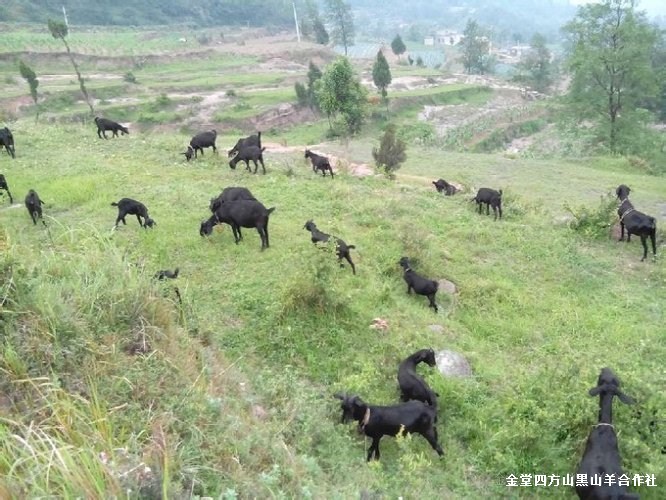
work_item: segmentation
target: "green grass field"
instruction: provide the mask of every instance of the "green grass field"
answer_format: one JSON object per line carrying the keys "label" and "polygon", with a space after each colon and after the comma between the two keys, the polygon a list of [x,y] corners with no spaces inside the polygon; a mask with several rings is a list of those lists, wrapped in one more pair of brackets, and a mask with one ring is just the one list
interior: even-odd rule
{"label": "green grass field", "polygon": [[[377,106],[361,137],[327,143],[328,120],[307,121],[263,130],[267,176],[229,169],[225,153],[264,111],[295,100],[292,69],[262,67],[269,55],[220,53],[205,59],[181,54],[180,36],[195,44],[191,33],[121,29],[91,34],[73,33],[71,43],[94,57],[83,73],[115,76],[88,80],[100,112],[130,124],[131,135],[105,141],[98,138],[74,79],[47,78],[39,88],[46,95],[39,123],[28,106],[11,119],[17,153],[15,161],[0,151],[0,172],[6,176],[16,200],[0,197],[0,498],[456,498],[573,498],[572,487],[506,487],[509,474],[574,474],[598,411],[598,400],[587,395],[603,366],[613,367],[636,406],[615,403],[614,419],[626,473],[655,475],[658,487],[629,488],[645,499],[662,499],[666,478],[666,392],[665,265],[663,261],[666,178],[647,175],[622,158],[519,158],[515,155],[446,153],[432,140],[417,144],[433,127],[415,119],[424,105],[466,104],[482,108],[495,94],[489,87],[462,85],[390,93],[391,116],[408,142],[407,159],[395,178],[351,176],[344,165],[373,162],[371,153],[385,124],[384,110]],[[435,369],[418,369],[439,395],[438,430],[445,455],[441,460],[420,436],[381,439],[381,462],[365,463],[368,443],[351,424],[342,426],[336,392],[352,393],[375,405],[398,402],[397,366],[406,356],[424,347],[457,351],[469,360],[474,375],[466,379],[443,378]],[[578,233],[568,226],[569,209],[598,215],[603,197],[621,183],[629,184],[636,207],[658,218],[658,258],[641,262],[641,242],[617,243],[605,226]],[[271,247],[262,253],[257,232],[244,228],[242,242],[235,246],[229,226],[218,226],[209,238],[199,236],[199,222],[209,217],[208,202],[226,186],[246,186],[273,212],[269,221]],[[187,121],[200,114],[205,94],[215,91],[222,99],[207,111],[218,128],[217,153],[187,163],[181,154],[191,135]],[[407,294],[398,259],[408,255],[418,273],[455,282],[458,294],[438,293],[439,314],[431,312],[424,297]],[[308,219],[351,244],[358,275],[337,266],[334,254],[314,248],[303,226]],[[0,32],[2,51],[61,50],[56,41],[23,27]],[[124,196],[145,202],[158,226],[144,231],[132,216],[117,231],[111,231],[118,211],[110,205]],[[480,186],[504,189],[503,220],[477,214],[470,199]],[[315,175],[302,154],[306,145],[340,159],[334,180]],[[13,64],[2,62],[0,76],[8,87],[2,103],[28,93]],[[33,225],[21,202],[31,187],[43,198],[45,224]],[[440,177],[462,184],[468,191],[450,198],[438,195],[430,182]],[[38,75],[68,75],[67,63],[35,67]],[[436,76],[437,70],[399,66],[399,76]],[[154,272],[180,267],[176,282],[155,282]],[[280,57],[300,63],[313,47],[287,50]],[[173,54],[166,60],[130,66],[144,54]],[[388,321],[388,331],[370,329],[374,317]],[[138,84],[120,80],[131,69]]]}
{"label": "green grass field", "polygon": [[[587,396],[602,366],[614,368],[638,406],[614,406],[625,470],[664,478],[664,425],[648,426],[664,409],[664,310],[666,270],[662,259],[640,263],[640,243],[623,244],[607,239],[586,239],[553,220],[563,213],[563,202],[596,206],[600,195],[625,181],[641,207],[654,214],[666,185],[664,179],[633,174],[623,162],[600,159],[579,162],[516,160],[490,155],[447,154],[437,150],[411,148],[397,180],[353,177],[340,171],[333,181],[315,176],[300,154],[267,154],[267,176],[230,171],[222,154],[186,164],[176,153],[188,137],[145,132],[107,141],[97,139],[94,129],[72,125],[44,126],[25,121],[14,124],[18,157],[14,162],[2,154],[2,168],[19,203],[30,187],[41,193],[47,227],[33,225],[23,207],[2,207],[2,369],[4,398],[0,407],[0,466],[7,491],[16,496],[107,496],[131,487],[135,496],[196,494],[217,497],[356,497],[364,492],[387,497],[517,498],[571,498],[571,488],[506,489],[506,475],[574,473],[590,427],[596,420],[598,401]],[[334,391],[356,393],[374,404],[397,402],[396,365],[410,353],[425,346],[458,351],[469,359],[475,376],[467,380],[443,379],[433,370],[420,370],[440,395],[438,428],[445,455],[440,461],[421,437],[382,440],[382,461],[365,465],[364,441],[350,426],[342,426]],[[197,232],[210,198],[229,185],[245,185],[268,206],[277,206],[270,223],[271,248],[261,253],[257,232],[245,229],[243,242],[234,246],[228,226],[204,240]],[[447,199],[436,194],[428,182],[440,176],[470,185],[502,186],[506,194],[504,220],[476,214],[467,194]],[[439,293],[440,314],[428,310],[424,297],[407,296],[397,261],[402,255],[411,256],[419,273],[452,280],[460,290],[454,297]],[[355,246],[358,275],[337,267],[331,254],[314,249],[302,224],[309,219]],[[109,203],[126,195],[144,201],[158,226],[145,232],[134,219],[112,233],[116,211]],[[176,283],[184,300],[179,308],[171,284],[151,281],[154,271],[178,266],[182,273]],[[366,138],[349,144],[349,161],[367,160],[370,144]],[[389,321],[387,333],[368,328],[375,316]],[[642,498],[660,498],[659,488],[638,488]],[[236,137],[219,137],[220,149],[230,148]],[[340,145],[320,146],[334,153]]]}

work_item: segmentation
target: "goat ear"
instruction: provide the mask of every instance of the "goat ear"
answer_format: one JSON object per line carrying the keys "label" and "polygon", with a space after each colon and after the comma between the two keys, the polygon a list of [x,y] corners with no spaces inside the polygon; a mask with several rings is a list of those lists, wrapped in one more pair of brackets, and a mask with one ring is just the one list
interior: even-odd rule
{"label": "goat ear", "polygon": [[603,387],[602,386],[598,386],[589,390],[589,395],[591,396],[595,396],[599,395]]}
{"label": "goat ear", "polygon": [[634,404],[635,400],[629,396],[618,390],[616,394],[618,396],[619,400],[625,404]]}
{"label": "goat ear", "polygon": [[335,393],[334,396],[336,398],[344,401],[346,398],[346,396],[344,394],[340,393]]}

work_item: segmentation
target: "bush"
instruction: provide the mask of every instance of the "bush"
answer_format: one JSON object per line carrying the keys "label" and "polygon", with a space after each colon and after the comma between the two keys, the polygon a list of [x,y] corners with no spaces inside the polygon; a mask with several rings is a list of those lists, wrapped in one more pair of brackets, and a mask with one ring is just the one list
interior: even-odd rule
{"label": "bush", "polygon": [[387,176],[392,178],[395,171],[399,169],[401,164],[406,160],[406,143],[400,139],[396,138],[396,127],[392,124],[388,124],[380,141],[380,145],[379,149],[373,147],[372,154],[378,168],[383,169]]}
{"label": "bush", "polygon": [[126,82],[136,84],[137,82],[136,76],[134,75],[132,71],[128,71],[123,77],[123,80]]}
{"label": "bush", "polygon": [[599,205],[595,208],[584,206],[580,206],[576,208],[572,207],[566,202],[563,207],[575,218],[569,224],[571,229],[581,233],[586,237],[601,238],[607,237],[609,228],[613,225],[617,218],[616,213],[617,204],[614,193],[608,193],[600,197]]}
{"label": "bush", "polygon": [[225,95],[228,97],[232,98],[237,97],[237,94],[235,90],[234,89],[230,89],[226,91]]}
{"label": "bush", "polygon": [[297,81],[294,85],[297,98],[299,106],[304,107],[308,105],[309,98],[307,89],[304,84]]}

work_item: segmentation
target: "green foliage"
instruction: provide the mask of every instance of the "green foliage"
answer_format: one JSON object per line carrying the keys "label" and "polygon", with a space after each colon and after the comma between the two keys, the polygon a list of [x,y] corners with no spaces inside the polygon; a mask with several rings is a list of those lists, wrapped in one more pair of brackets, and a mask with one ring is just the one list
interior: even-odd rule
{"label": "green foliage", "polygon": [[620,128],[627,130],[640,126],[640,122],[632,121],[629,117],[637,115],[625,112],[639,107],[650,100],[655,99],[658,93],[655,69],[652,65],[651,55],[660,35],[654,27],[649,24],[644,13],[635,11],[633,0],[605,0],[601,2],[580,6],[576,17],[563,28],[569,38],[570,46],[567,63],[572,79],[568,96],[569,112],[580,120],[592,120],[599,131],[603,132],[604,142],[612,153],[623,152],[620,134]]}
{"label": "green foliage", "polygon": [[316,43],[323,45],[327,45],[330,39],[327,31],[324,25],[321,20],[316,20],[313,24],[313,30],[315,35],[315,39]]}
{"label": "green foliage", "polygon": [[123,75],[123,79],[125,82],[134,84],[138,83],[136,77],[132,71],[128,71]]}
{"label": "green foliage", "polygon": [[294,85],[298,103],[301,106],[307,106],[309,103],[308,92],[306,86],[300,82],[296,82]]}
{"label": "green foliage", "polygon": [[348,54],[348,47],[354,44],[355,30],[351,9],[351,5],[343,0],[325,0],[329,25],[331,26],[330,35],[332,41],[343,46],[346,57]]}
{"label": "green foliage", "polygon": [[390,85],[392,78],[389,65],[381,50],[378,51],[376,59],[373,65],[372,73],[374,85],[379,89],[382,96],[385,100],[387,96],[387,87]]}
{"label": "green foliage", "polygon": [[541,35],[537,33],[532,37],[531,44],[531,50],[524,54],[516,69],[517,73],[514,77],[515,80],[530,87],[535,90],[543,93],[547,92],[554,83],[555,73],[555,69],[551,60],[552,55],[546,46],[546,39]]}
{"label": "green foliage", "polygon": [[461,53],[460,59],[466,72],[470,74],[477,73],[483,74],[490,72],[491,66],[491,60],[489,57],[489,41],[484,30],[478,25],[476,21],[469,19],[463,33],[463,38],[459,45]]}
{"label": "green foliage", "polygon": [[346,134],[355,134],[359,132],[366,116],[367,92],[358,79],[354,74],[351,64],[346,57],[339,57],[327,67],[323,75],[315,87],[315,91],[320,108],[330,118],[340,114],[346,126]]}
{"label": "green foliage", "polygon": [[312,0],[305,0],[305,16],[303,16],[301,23],[301,30],[304,36],[311,38],[314,37],[314,40],[319,44],[325,45],[329,43],[329,35],[321,19],[318,5]]}
{"label": "green foliage", "polygon": [[313,109],[318,109],[320,108],[318,99],[316,94],[317,82],[322,78],[323,74],[317,65],[312,61],[310,61],[307,76],[308,79],[307,90],[308,105]]}
{"label": "green foliage", "polygon": [[373,158],[378,168],[382,169],[388,177],[393,177],[395,173],[406,160],[406,145],[404,141],[396,137],[396,128],[394,124],[388,124],[381,139],[379,148],[373,148],[372,153]]}
{"label": "green foliage", "polygon": [[63,22],[58,20],[49,19],[47,25],[50,32],[53,38],[61,39],[63,40],[67,37],[68,33],[68,29],[67,25]]}
{"label": "green foliage", "polygon": [[485,138],[474,145],[473,152],[485,152],[487,153],[505,149],[508,144],[513,140],[519,137],[524,137],[533,135],[545,127],[546,121],[542,119],[534,119],[511,124],[507,126],[495,130]]}
{"label": "green foliage", "polygon": [[404,53],[406,52],[407,48],[400,36],[401,35],[397,34],[391,43],[391,46],[393,53],[399,57]]}
{"label": "green foliage", "polygon": [[607,238],[609,234],[609,230],[613,223],[617,222],[617,200],[614,193],[610,192],[600,197],[598,207],[592,207],[581,205],[577,207],[573,207],[568,203],[564,203],[565,210],[571,214],[573,218],[569,225],[573,230],[580,233],[587,238]]}
{"label": "green foliage", "polygon": [[416,60],[416,65],[419,67],[424,67],[425,65],[423,60],[421,56],[419,55]]}
{"label": "green foliage", "polygon": [[29,86],[31,96],[36,106],[38,101],[37,89],[39,85],[39,81],[37,78],[35,73],[23,60],[19,60],[19,69],[21,76],[25,79]]}

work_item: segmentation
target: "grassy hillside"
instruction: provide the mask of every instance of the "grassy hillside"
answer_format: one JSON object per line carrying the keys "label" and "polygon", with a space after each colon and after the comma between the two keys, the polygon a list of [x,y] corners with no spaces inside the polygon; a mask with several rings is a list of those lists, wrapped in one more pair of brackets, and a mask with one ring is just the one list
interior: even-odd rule
{"label": "grassy hillside", "polygon": [[[626,472],[655,475],[662,488],[666,478],[664,407],[666,270],[663,259],[640,263],[640,244],[585,238],[556,222],[565,204],[598,206],[600,196],[622,182],[629,184],[637,206],[663,219],[664,178],[638,175],[620,160],[588,159],[577,162],[520,160],[490,155],[449,154],[433,149],[412,147],[396,181],[377,177],[357,178],[339,170],[334,180],[314,175],[299,149],[292,153],[266,152],[268,176],[229,170],[223,154],[186,164],[177,153],[189,137],[172,133],[136,132],[116,140],[99,141],[93,128],[70,124],[40,125],[24,119],[11,126],[17,141],[17,160],[0,155],[0,167],[19,203],[30,187],[41,193],[48,228],[32,224],[23,206],[9,207],[5,197],[0,212],[0,478],[0,496],[108,497],[129,492],[131,498],[219,497],[414,498],[570,498],[573,490],[564,487],[507,489],[506,475],[574,473],[599,404],[587,395],[603,366],[613,367],[638,405],[631,407],[616,402],[614,415]],[[421,437],[382,440],[382,461],[365,465],[365,443],[352,426],[342,426],[334,391],[347,391],[379,405],[397,401],[396,367],[408,354],[426,346],[457,351],[470,360],[474,376],[463,380],[442,378],[433,370],[419,369],[440,396],[438,429],[446,455],[440,460]],[[210,198],[231,184],[246,186],[268,206],[277,206],[270,223],[271,248],[261,253],[257,232],[245,229],[243,242],[234,246],[228,226],[204,240],[197,232]],[[501,186],[505,192],[505,218],[498,222],[475,212],[467,194],[444,199],[428,183],[439,176],[471,186]],[[455,282],[460,292],[454,296],[438,293],[439,315],[428,309],[424,297],[407,296],[397,260],[410,255],[418,272]],[[309,219],[353,245],[358,274],[337,267],[331,254],[315,249],[302,225]],[[158,226],[144,231],[128,216],[128,225],[111,232],[117,211],[109,203],[127,195],[145,202]],[[345,146],[330,144],[316,148],[351,161],[367,161],[373,141],[364,137]],[[289,131],[289,145],[304,145],[315,136],[307,124]],[[182,277],[168,284],[151,280],[155,271],[179,266]],[[661,488],[631,488],[647,499],[661,498]],[[390,329],[382,333],[368,328],[373,318],[386,318]],[[237,136],[217,139],[222,150],[232,146]],[[177,285],[184,304],[179,305],[172,287]]]}

